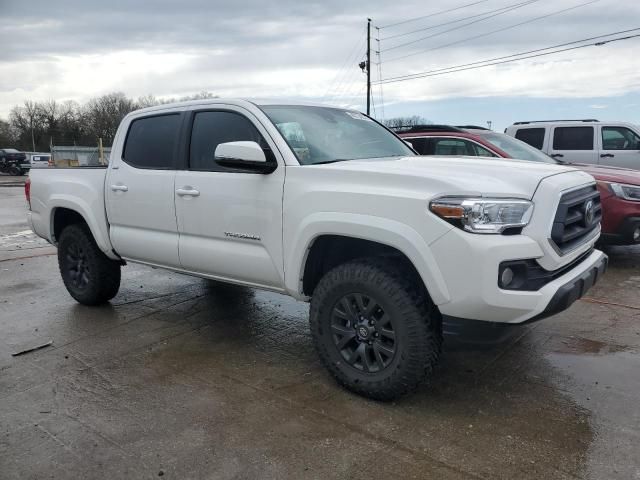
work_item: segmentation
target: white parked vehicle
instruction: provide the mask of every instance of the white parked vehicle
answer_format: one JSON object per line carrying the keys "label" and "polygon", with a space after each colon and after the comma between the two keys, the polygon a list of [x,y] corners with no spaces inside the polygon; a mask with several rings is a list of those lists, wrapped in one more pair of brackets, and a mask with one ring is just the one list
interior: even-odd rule
{"label": "white parked vehicle", "polygon": [[594,284],[606,268],[607,257],[593,247],[600,233],[600,201],[593,177],[571,168],[533,162],[419,157],[393,133],[360,112],[323,106],[213,99],[147,108],[131,113],[123,120],[116,135],[108,168],[59,168],[33,171],[26,189],[30,204],[29,220],[34,231],[58,247],[59,268],[68,291],[80,303],[92,305],[108,301],[118,293],[121,266],[133,261],[201,277],[275,291],[311,302],[310,319],[312,336],[322,361],[342,385],[370,398],[391,399],[412,390],[431,373],[441,353],[443,323],[518,324],[550,316],[568,307]]}
{"label": "white parked vehicle", "polygon": [[621,122],[603,122],[593,119],[567,120],[518,122],[506,129],[505,133],[538,148],[552,157],[569,163],[596,164],[621,167],[640,170],[640,127],[629,123]]}
{"label": "white parked vehicle", "polygon": [[31,168],[45,168],[50,166],[51,156],[50,154],[35,153],[30,155],[30,160]]}

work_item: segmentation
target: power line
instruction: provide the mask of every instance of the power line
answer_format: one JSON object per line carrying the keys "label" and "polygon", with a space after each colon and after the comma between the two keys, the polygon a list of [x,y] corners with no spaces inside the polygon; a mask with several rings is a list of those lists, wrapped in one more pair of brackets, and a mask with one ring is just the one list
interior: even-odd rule
{"label": "power line", "polygon": [[420,32],[434,29],[467,20],[483,16],[501,10],[510,6],[508,6],[474,15],[468,16],[438,24],[428,26],[410,31],[389,36],[380,38],[385,41],[409,35]]}
{"label": "power line", "polygon": [[[640,30],[640,27],[610,33],[555,45],[553,46],[526,51],[509,55],[463,64],[411,74],[394,77],[390,77],[383,80],[386,81],[400,79],[410,79],[409,77],[419,76],[422,75],[448,71],[476,65],[484,64],[488,62],[492,62],[510,58],[517,57],[559,48],[595,40]],[[603,44],[603,42],[597,42],[593,45],[598,45]],[[521,58],[517,58],[512,61],[521,60]],[[626,37],[620,38],[620,40],[628,38]],[[619,39],[611,39],[615,41]],[[446,72],[450,74],[454,72]]]}
{"label": "power line", "polygon": [[[362,71],[355,68],[350,71],[346,71],[345,81],[340,85],[336,89],[333,94],[328,97],[326,101],[333,101],[341,97],[348,97],[351,93],[354,87],[354,83],[357,86],[360,82],[359,75],[362,75]],[[364,58],[364,54],[360,57],[356,56],[356,58]]]}
{"label": "power line", "polygon": [[[601,46],[606,44],[630,39],[640,37],[640,33],[623,37],[586,44],[557,50],[519,57],[509,60],[497,61],[480,65],[470,66],[464,68],[450,67],[447,69],[440,69],[448,71],[439,71],[437,70],[408,75],[406,76],[392,77],[385,79],[381,82],[374,82],[385,84],[442,75],[481,68],[533,58],[585,48],[591,46]],[[548,47],[544,49],[539,50],[547,50],[557,47]],[[578,43],[579,41],[572,43]],[[510,56],[516,56],[517,54]]]}
{"label": "power line", "polygon": [[387,63],[410,57],[431,51],[437,50],[473,40],[495,34],[543,19],[592,4],[602,0],[590,0],[590,1],[568,8],[555,11],[548,14],[537,17],[505,27],[478,35],[470,37],[436,47],[425,49],[398,57],[386,60]]}
{"label": "power line", "polygon": [[[360,73],[360,70],[356,68],[349,69],[348,66],[337,85],[331,90],[335,93],[329,94],[327,98],[332,98],[336,97],[341,90],[346,86],[353,82],[355,77]],[[355,52],[355,55],[352,55],[347,63],[349,65],[356,65],[359,58],[363,55],[359,47]],[[364,42],[360,42],[361,45]]]}
{"label": "power line", "polygon": [[457,7],[418,17],[395,23],[379,27],[380,29],[389,28],[408,23],[432,17],[437,16],[466,8],[475,5],[489,1],[490,0],[480,0],[475,2]]}
{"label": "power line", "polygon": [[410,41],[389,47],[385,51],[395,50],[395,49],[420,42],[424,40],[448,33],[498,16],[540,1],[541,0],[527,0],[527,1],[500,8],[493,11],[485,13],[483,18],[479,18],[470,22],[445,30]]}
{"label": "power line", "polygon": [[338,87],[344,80],[351,70],[348,69],[348,65],[354,63],[363,42],[362,37],[355,44],[353,49],[342,64],[335,76],[329,85],[327,89],[322,97],[323,100],[328,96],[330,92]]}

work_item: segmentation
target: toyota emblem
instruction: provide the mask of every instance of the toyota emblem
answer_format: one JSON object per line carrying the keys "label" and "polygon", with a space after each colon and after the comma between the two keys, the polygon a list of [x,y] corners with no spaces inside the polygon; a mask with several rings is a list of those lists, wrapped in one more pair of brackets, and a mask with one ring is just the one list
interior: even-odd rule
{"label": "toyota emblem", "polygon": [[584,220],[585,226],[589,226],[593,224],[595,219],[595,211],[594,204],[593,200],[590,200],[585,203],[584,210]]}

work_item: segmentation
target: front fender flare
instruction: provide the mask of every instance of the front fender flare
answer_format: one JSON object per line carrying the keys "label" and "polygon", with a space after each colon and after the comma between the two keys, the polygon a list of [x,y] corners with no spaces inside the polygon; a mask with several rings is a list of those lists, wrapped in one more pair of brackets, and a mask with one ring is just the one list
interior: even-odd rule
{"label": "front fender flare", "polygon": [[304,298],[302,291],[302,280],[308,252],[316,239],[324,235],[336,235],[373,241],[397,249],[409,259],[421,277],[433,301],[437,305],[448,302],[450,297],[443,277],[428,245],[417,231],[405,224],[386,218],[351,213],[319,212],[305,218],[296,231],[283,237],[292,243],[285,245],[285,252],[291,252],[285,259],[285,285],[288,292],[296,298]]}

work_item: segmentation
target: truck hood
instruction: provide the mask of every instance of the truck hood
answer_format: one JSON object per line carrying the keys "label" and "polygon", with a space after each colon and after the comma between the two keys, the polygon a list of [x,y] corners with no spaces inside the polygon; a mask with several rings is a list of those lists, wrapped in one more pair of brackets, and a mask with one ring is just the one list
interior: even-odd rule
{"label": "truck hood", "polygon": [[[311,167],[357,173],[361,176],[370,175],[374,176],[385,175],[391,183],[392,178],[409,183],[415,182],[426,183],[436,191],[443,194],[452,194],[518,198],[531,199],[541,181],[548,177],[568,173],[577,174],[576,169],[566,166],[508,159],[465,157],[412,156],[410,157],[391,157],[344,161]],[[584,184],[594,180],[589,175],[583,174]]]}
{"label": "truck hood", "polygon": [[596,180],[610,182],[615,182],[633,185],[640,185],[640,171],[624,168],[598,165],[578,164],[572,164],[568,165],[587,173],[593,176]]}

